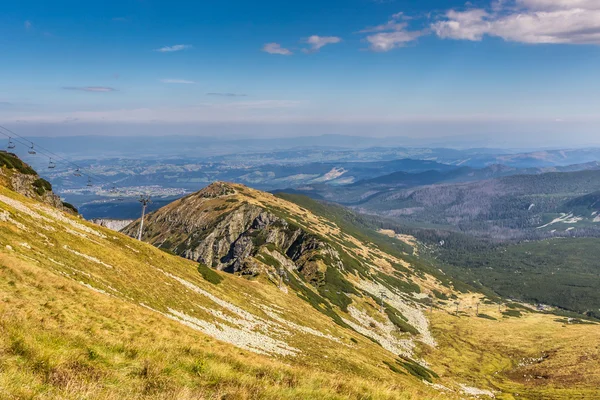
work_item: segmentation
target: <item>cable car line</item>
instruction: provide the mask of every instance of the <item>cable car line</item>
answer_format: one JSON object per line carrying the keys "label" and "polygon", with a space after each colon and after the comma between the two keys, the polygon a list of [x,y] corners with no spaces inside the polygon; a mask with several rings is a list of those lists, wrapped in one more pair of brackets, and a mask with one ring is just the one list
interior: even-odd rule
{"label": "cable car line", "polygon": [[[83,168],[77,164],[41,146],[37,145],[30,140],[24,137],[1,125],[0,126],[0,134],[6,136],[9,140],[7,147],[9,149],[16,149],[16,143],[28,148],[28,154],[33,155],[39,154],[47,156],[49,159],[48,169],[52,169],[56,168],[56,164],[55,159],[62,163],[75,168],[74,177],[86,176],[88,179],[88,184],[85,186],[92,187],[92,180],[100,182],[112,186],[111,192],[115,193],[119,192],[115,183],[93,173],[83,171]],[[10,133],[8,134],[2,131],[3,130],[4,130]],[[16,139],[18,138],[23,140]]]}
{"label": "cable car line", "polygon": [[[46,153],[47,157],[54,157],[54,158],[72,166],[73,166],[81,171],[82,167],[75,163],[39,145],[9,129],[1,125],[0,124],[0,128],[19,138],[30,144],[27,145],[21,142],[20,143],[27,146],[34,150],[34,144],[38,150],[36,151],[42,154]],[[101,181],[109,185],[114,185],[115,183],[108,180],[100,176],[91,173],[85,174],[83,175],[92,176],[94,180]],[[10,137],[11,136],[0,131],[4,136]],[[29,154],[35,154],[34,152]]]}

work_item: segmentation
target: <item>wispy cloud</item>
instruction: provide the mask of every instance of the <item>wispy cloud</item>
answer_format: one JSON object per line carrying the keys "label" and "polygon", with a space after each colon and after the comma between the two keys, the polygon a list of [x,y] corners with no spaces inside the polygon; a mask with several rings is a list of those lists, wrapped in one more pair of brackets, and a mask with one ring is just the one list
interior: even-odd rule
{"label": "wispy cloud", "polygon": [[463,11],[451,10],[446,13],[443,19],[432,24],[432,29],[440,38],[462,40],[480,41],[486,36],[498,37],[507,41],[534,44],[591,44],[600,45],[600,0],[496,0],[487,8],[474,8]]}
{"label": "wispy cloud", "polygon": [[87,87],[63,87],[64,90],[82,91],[87,92],[113,92],[117,90],[111,87],[90,86]]}
{"label": "wispy cloud", "polygon": [[386,23],[371,27],[366,28],[360,31],[360,33],[375,33],[364,38],[369,44],[369,49],[376,52],[386,52],[396,48],[405,46],[408,43],[414,41],[425,34],[427,32],[420,30],[411,31],[406,21],[408,18],[401,12],[393,15]]}
{"label": "wispy cloud", "polygon": [[177,44],[179,45],[167,46],[157,49],[153,51],[165,53],[168,52],[174,52],[181,51],[193,48],[193,46],[192,45],[182,44]]}
{"label": "wispy cloud", "polygon": [[232,97],[244,97],[248,96],[246,94],[230,93],[212,92],[206,93],[207,96],[213,96]]}
{"label": "wispy cloud", "polygon": [[[297,114],[298,108],[303,106],[305,102],[289,100],[260,100],[256,101],[205,102],[207,103],[171,108],[117,108],[110,110],[62,111],[46,111],[19,116],[21,122],[38,123],[42,122],[51,123],[55,122],[62,123],[68,119],[82,123],[91,122],[105,123],[134,122],[146,123],[161,122],[183,123],[206,122],[230,122],[275,121],[288,118]],[[15,116],[10,113],[9,121],[14,121]],[[0,120],[4,120],[3,114],[0,112]]]}
{"label": "wispy cloud", "polygon": [[323,47],[329,44],[336,44],[342,42],[341,38],[334,36],[322,36],[314,35],[309,37],[305,42],[310,45],[310,49],[304,49],[305,52],[317,52]]}
{"label": "wispy cloud", "polygon": [[162,79],[160,80],[162,83],[173,84],[193,84],[197,83],[195,81],[180,79]]}
{"label": "wispy cloud", "polygon": [[33,25],[31,21],[27,20],[24,23],[24,28],[28,31],[32,29]]}
{"label": "wispy cloud", "polygon": [[263,46],[262,51],[266,52],[270,54],[287,55],[292,55],[293,53],[289,50],[285,48],[283,48],[280,44],[276,43],[272,42],[274,43],[268,43]]}

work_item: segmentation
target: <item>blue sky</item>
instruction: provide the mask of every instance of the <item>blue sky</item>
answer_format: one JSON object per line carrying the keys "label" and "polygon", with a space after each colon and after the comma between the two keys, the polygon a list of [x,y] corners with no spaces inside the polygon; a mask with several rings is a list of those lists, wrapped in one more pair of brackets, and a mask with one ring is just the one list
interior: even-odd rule
{"label": "blue sky", "polygon": [[[311,126],[305,134],[336,133],[426,134],[436,136],[481,132],[487,134],[578,135],[584,140],[593,140],[600,125],[600,2],[596,0],[518,0],[462,2],[458,1],[347,0],[263,1],[183,1],[127,0],[102,2],[21,0],[0,5],[0,121],[11,128],[44,134],[78,133],[77,127],[94,127],[94,133],[126,134],[132,125],[150,125],[148,132],[181,133],[178,126],[185,125],[187,133],[219,134],[218,126],[235,124],[240,135],[247,124],[276,126],[269,135],[302,134],[302,126]],[[210,132],[200,127],[210,124]]]}

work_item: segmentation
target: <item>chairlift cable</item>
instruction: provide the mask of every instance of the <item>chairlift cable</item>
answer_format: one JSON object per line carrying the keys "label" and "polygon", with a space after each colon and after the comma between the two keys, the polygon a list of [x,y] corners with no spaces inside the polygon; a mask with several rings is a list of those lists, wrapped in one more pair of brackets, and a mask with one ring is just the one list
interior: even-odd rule
{"label": "chairlift cable", "polygon": [[[0,134],[1,134],[9,138],[9,143],[12,141],[20,144],[31,149],[37,153],[44,155],[50,158],[53,157],[63,163],[74,167],[78,173],[87,177],[91,180],[103,182],[108,185],[113,187],[114,190],[118,185],[114,182],[108,180],[103,177],[97,175],[90,172],[84,172],[84,168],[73,162],[41,146],[37,145],[32,141],[1,125],[0,126]],[[2,131],[4,130],[10,133],[10,135]],[[14,139],[11,135],[14,135]],[[16,138],[22,139],[22,141]]]}

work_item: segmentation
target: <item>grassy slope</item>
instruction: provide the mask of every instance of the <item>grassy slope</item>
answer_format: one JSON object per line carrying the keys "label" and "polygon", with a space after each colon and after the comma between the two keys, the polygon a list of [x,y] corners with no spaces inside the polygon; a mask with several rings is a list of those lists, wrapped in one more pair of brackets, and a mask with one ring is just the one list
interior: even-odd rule
{"label": "grassy slope", "polygon": [[[470,317],[452,317],[442,310],[434,312],[432,320],[439,345],[436,350],[421,346],[419,351],[441,377],[436,381],[452,390],[446,393],[425,385],[401,368],[398,374],[385,365],[394,362],[394,356],[360,335],[337,326],[293,294],[285,294],[268,282],[252,282],[226,275],[218,286],[203,280],[194,263],[175,257],[116,233],[87,224],[73,225],[78,219],[55,213],[50,209],[0,187],[0,207],[8,212],[13,221],[0,221],[0,390],[9,398],[96,398],[101,399],[136,398],[248,398],[366,398],[375,399],[428,398],[460,398],[458,383],[525,393],[540,391],[511,376],[520,356],[536,356],[538,349],[557,349],[555,361],[573,360],[584,353],[577,370],[560,367],[567,377],[545,379],[546,392],[589,395],[592,387],[600,387],[600,380],[589,365],[598,365],[598,327],[594,325],[569,326],[565,328],[552,317],[526,313],[523,317],[493,321]],[[283,308],[285,319],[339,337],[344,345],[293,329],[281,338],[302,352],[295,357],[258,355],[219,341],[143,307],[140,303],[166,314],[170,308],[207,321],[216,321],[216,317],[206,310],[220,311],[233,319],[236,315],[159,271],[170,273],[266,320],[271,319],[260,309],[260,304]],[[28,208],[19,211],[2,200],[6,197],[16,201]],[[488,372],[497,367],[502,371],[497,379],[487,379]],[[33,209],[43,220],[27,215]],[[547,336],[542,340],[537,336],[541,331]],[[98,293],[85,285],[107,293]],[[498,397],[513,398],[507,394]]]}
{"label": "grassy slope", "polygon": [[[451,233],[444,235],[437,235],[432,231],[421,229],[406,230],[417,235],[430,235],[421,237],[435,244],[443,238],[447,244],[438,250],[440,259],[450,264],[444,269],[461,281],[466,282],[478,287],[482,284],[500,295],[534,303],[543,303],[580,313],[591,312],[598,318],[600,314],[600,262],[600,241],[596,238],[561,238],[494,246],[463,234]],[[286,194],[277,195],[294,202],[334,221],[347,232],[358,231],[357,237],[364,241],[374,243],[389,253],[396,254],[406,251],[407,246],[397,241],[378,234],[372,230],[377,228],[377,218],[357,214],[335,205],[325,204],[303,196]],[[422,256],[415,264],[422,266],[426,265]],[[405,225],[393,224],[396,229],[406,229]]]}
{"label": "grassy slope", "polygon": [[[121,398],[147,395],[151,398],[214,396],[227,393],[239,398],[262,396],[266,398],[332,398],[359,397],[362,392],[381,399],[406,398],[419,395],[437,396],[409,375],[397,380],[389,370],[378,368],[382,361],[391,358],[383,349],[356,333],[339,328],[296,296],[283,294],[273,285],[252,282],[223,274],[224,281],[217,286],[203,280],[195,263],[169,255],[148,245],[99,227],[91,226],[105,238],[69,226],[76,234],[63,231],[66,224],[54,220],[33,202],[0,187],[0,195],[18,200],[49,220],[41,224],[0,201],[0,205],[30,231],[26,232],[7,222],[0,222],[0,273],[2,329],[0,336],[0,390],[17,398],[27,398],[38,393],[48,393],[55,398],[76,397],[89,393],[98,398]],[[232,313],[165,276],[160,268],[262,318],[269,319],[257,304],[281,307],[287,320],[339,337],[344,345],[291,329],[285,341],[302,351],[298,356],[291,358],[261,356],[215,340],[139,305],[141,303],[163,312],[173,308],[203,320],[214,321],[215,317],[200,308],[218,310],[233,318]],[[64,248],[65,247],[97,259],[87,259]],[[84,284],[111,294],[95,293]],[[43,236],[33,233],[36,226]]]}

